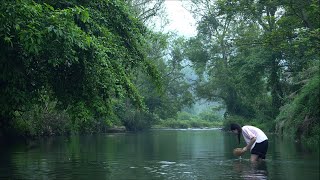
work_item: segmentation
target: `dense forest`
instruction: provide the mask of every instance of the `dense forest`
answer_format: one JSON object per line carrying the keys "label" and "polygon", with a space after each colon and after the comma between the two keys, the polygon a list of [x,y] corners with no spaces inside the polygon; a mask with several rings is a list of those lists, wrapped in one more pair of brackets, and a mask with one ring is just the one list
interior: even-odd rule
{"label": "dense forest", "polygon": [[[163,17],[164,9],[164,0],[151,1],[147,0],[70,0],[29,0],[9,1],[1,0],[0,15],[0,93],[0,137],[15,136],[32,137],[79,133],[95,133],[104,132],[109,128],[123,126],[128,130],[134,131],[147,129],[156,124],[174,125],[179,117],[191,120],[195,126],[208,126],[207,122],[221,122],[225,125],[232,121],[258,126],[267,131],[291,136],[297,139],[305,140],[308,144],[319,144],[320,98],[319,65],[320,33],[319,2],[315,0],[300,1],[284,0],[219,0],[215,1],[199,0],[183,1],[197,21],[197,35],[188,39],[174,34],[155,31],[150,25],[153,17]],[[216,115],[217,107],[194,117],[180,111],[193,106],[199,99],[221,103],[225,109],[223,120]],[[197,76],[196,80],[190,81],[184,76],[186,67],[191,68]]]}

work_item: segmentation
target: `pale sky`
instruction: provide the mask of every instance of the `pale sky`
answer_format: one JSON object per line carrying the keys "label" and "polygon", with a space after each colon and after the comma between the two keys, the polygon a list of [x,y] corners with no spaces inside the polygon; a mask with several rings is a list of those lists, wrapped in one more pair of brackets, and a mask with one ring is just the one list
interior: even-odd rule
{"label": "pale sky", "polygon": [[186,36],[187,37],[191,37],[196,35],[196,28],[195,21],[191,14],[183,7],[183,3],[179,0],[166,0],[165,3],[166,8],[168,13],[169,25],[164,29],[166,30],[175,31],[180,35]]}
{"label": "pale sky", "polygon": [[196,35],[196,27],[194,18],[192,16],[183,6],[187,1],[187,0],[183,2],[183,3],[180,0],[167,0],[163,3],[166,9],[167,17],[170,23],[163,28],[165,29],[161,29],[161,25],[163,24],[161,18],[157,18],[153,19],[153,23],[156,30],[157,31],[172,32],[176,32],[178,35],[188,37],[186,38],[191,37]]}

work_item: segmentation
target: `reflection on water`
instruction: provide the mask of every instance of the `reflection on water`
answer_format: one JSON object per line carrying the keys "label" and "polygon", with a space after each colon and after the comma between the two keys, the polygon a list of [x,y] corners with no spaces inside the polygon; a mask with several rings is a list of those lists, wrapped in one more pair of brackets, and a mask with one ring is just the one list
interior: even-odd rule
{"label": "reflection on water", "polygon": [[208,130],[157,130],[140,133],[132,133],[110,134],[64,137],[58,137],[32,142],[32,146],[20,143],[0,148],[0,179],[115,179],[181,179],[185,180],[202,179],[305,179],[319,179],[319,154],[306,151],[295,143],[281,139],[274,135],[269,135],[269,149],[266,160],[258,163],[249,162],[250,155],[248,153],[240,159],[233,156],[232,151],[235,147],[244,146],[244,144],[238,145],[234,135],[216,129]]}
{"label": "reflection on water", "polygon": [[239,174],[239,177],[246,180],[259,180],[268,179],[268,174],[267,163],[264,161],[253,163],[252,163],[248,160],[235,160],[237,161],[233,161],[233,171],[237,174]]}

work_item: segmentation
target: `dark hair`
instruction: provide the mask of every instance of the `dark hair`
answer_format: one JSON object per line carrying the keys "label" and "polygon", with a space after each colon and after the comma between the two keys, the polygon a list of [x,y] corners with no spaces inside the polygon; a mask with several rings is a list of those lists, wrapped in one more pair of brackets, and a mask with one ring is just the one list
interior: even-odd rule
{"label": "dark hair", "polygon": [[230,126],[231,131],[236,130],[238,130],[238,141],[240,145],[240,136],[242,132],[242,129],[240,125],[236,123],[231,123]]}

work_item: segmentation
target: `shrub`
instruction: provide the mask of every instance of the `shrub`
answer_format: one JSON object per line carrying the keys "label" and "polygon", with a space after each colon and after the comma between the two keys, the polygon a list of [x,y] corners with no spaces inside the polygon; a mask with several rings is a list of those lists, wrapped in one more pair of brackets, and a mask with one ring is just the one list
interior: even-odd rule
{"label": "shrub", "polygon": [[199,114],[199,118],[203,120],[212,122],[217,121],[221,121],[222,119],[222,117],[220,116],[215,112],[211,110],[207,110],[209,111],[204,111]]}
{"label": "shrub", "polygon": [[157,115],[149,112],[141,111],[133,111],[133,110],[125,113],[123,117],[120,119],[123,121],[123,125],[125,126],[127,130],[132,131],[139,131],[151,128],[152,124],[155,122],[159,119]]}
{"label": "shrub", "polygon": [[28,136],[45,136],[60,135],[65,134],[70,132],[70,118],[66,111],[57,110],[57,101],[51,101],[48,96],[44,95],[42,97],[42,101],[36,104],[33,104],[29,110],[23,112],[21,111],[15,111],[15,124],[14,126],[17,130],[17,132],[24,132],[21,134]]}
{"label": "shrub", "polygon": [[189,128],[189,126],[187,122],[185,121],[179,121],[172,119],[167,119],[169,120],[162,121],[162,125],[163,127],[172,128],[182,129]]}
{"label": "shrub", "polygon": [[178,129],[195,128],[215,127],[220,127],[222,126],[222,122],[210,122],[202,120],[182,120],[168,119],[164,121],[163,120],[160,124],[160,127],[173,128]]}
{"label": "shrub", "polygon": [[178,112],[177,115],[177,119],[180,120],[191,120],[195,117],[193,115],[187,112],[183,112],[185,111],[181,112]]}
{"label": "shrub", "polygon": [[303,139],[311,144],[319,145],[319,120],[320,114],[319,110],[320,104],[319,100],[320,96],[319,94],[320,90],[319,83],[320,85],[319,75],[315,75],[301,90],[297,96],[295,97],[293,101],[287,104],[282,108],[280,113],[276,120],[277,126],[277,132],[282,133],[282,134],[295,137],[297,139]]}

